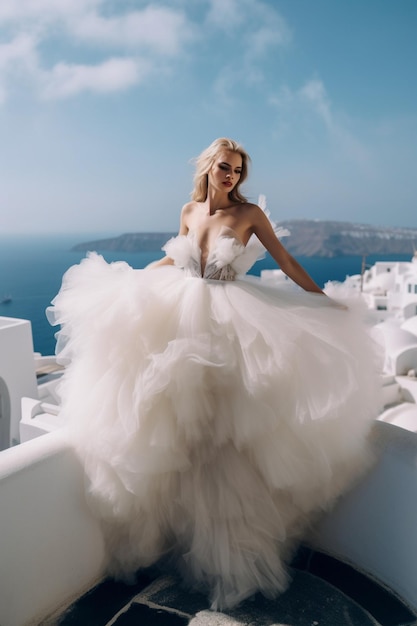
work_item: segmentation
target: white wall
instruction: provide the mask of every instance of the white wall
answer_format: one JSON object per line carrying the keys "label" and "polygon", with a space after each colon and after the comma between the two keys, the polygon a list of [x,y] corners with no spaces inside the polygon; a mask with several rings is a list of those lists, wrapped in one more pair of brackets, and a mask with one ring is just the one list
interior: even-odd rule
{"label": "white wall", "polygon": [[[21,417],[21,400],[22,396],[37,398],[37,387],[35,367],[33,355],[33,344],[31,326],[30,321],[13,318],[0,317],[0,377],[5,382],[10,398],[10,423],[8,428],[3,428],[4,432],[8,431],[8,441],[0,441],[0,450],[19,442],[19,424]],[[8,415],[1,419],[8,419]]]}
{"label": "white wall", "polygon": [[402,396],[406,402],[413,402],[417,404],[417,379],[413,377],[405,376],[397,376],[396,379],[400,385],[402,389]]}
{"label": "white wall", "polygon": [[373,432],[373,443],[378,460],[374,467],[352,491],[342,498],[333,511],[321,520],[312,536],[311,541],[314,547],[352,564],[386,585],[408,603],[411,608],[417,611],[417,434],[386,423],[376,422]]}
{"label": "white wall", "polygon": [[66,442],[65,433],[61,431],[46,435],[0,453],[0,626],[20,626],[35,623],[64,604],[68,603],[93,585],[103,575],[104,557],[103,539],[97,522],[92,518],[84,500],[84,479],[82,469],[76,455]]}

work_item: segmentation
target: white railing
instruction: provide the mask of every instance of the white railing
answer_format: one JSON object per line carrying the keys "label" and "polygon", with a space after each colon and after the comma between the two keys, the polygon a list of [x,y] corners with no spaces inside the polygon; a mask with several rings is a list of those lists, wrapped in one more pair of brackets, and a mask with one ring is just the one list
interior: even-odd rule
{"label": "white railing", "polygon": [[390,424],[376,422],[373,431],[373,442],[376,459],[375,465],[360,483],[340,500],[331,513],[323,517],[312,536],[311,542],[314,547],[351,564],[358,569],[382,583],[406,602],[413,610],[417,611],[417,434]]}
{"label": "white railing", "polygon": [[[0,450],[5,449],[19,442],[19,425],[21,417],[21,398],[25,396],[36,398],[38,393],[33,353],[33,344],[30,321],[5,317],[0,317],[0,403],[7,405],[6,409],[0,412],[2,423],[0,427]],[[6,396],[2,402],[1,395]]]}
{"label": "white railing", "polygon": [[89,588],[102,577],[104,565],[104,546],[99,526],[90,513],[84,499],[84,478],[81,465],[65,436],[65,431],[61,430],[32,440],[0,453],[0,626],[22,626],[39,623],[40,619],[71,601]]}

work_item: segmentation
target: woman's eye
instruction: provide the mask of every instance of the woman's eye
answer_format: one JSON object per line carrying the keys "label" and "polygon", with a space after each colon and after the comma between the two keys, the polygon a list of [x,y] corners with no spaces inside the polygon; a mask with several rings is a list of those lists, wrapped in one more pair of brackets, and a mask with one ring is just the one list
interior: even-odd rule
{"label": "woman's eye", "polygon": [[221,164],[219,164],[219,168],[225,171],[229,169],[227,165]]}

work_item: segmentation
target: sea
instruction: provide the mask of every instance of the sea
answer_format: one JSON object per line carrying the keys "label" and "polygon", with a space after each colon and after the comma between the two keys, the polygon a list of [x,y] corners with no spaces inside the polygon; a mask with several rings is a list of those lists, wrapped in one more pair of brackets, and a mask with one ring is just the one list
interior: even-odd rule
{"label": "sea", "polygon": [[[84,252],[73,251],[72,247],[78,243],[103,239],[103,234],[89,234],[26,236],[0,236],[0,316],[26,319],[31,321],[34,346],[34,350],[44,355],[55,354],[55,334],[57,329],[50,326],[45,315],[45,311],[60,288],[62,276],[69,267],[80,262],[86,256]],[[297,259],[322,288],[327,281],[343,281],[347,275],[360,274],[362,264],[362,256],[349,256],[330,259],[318,257],[297,257]],[[124,260],[135,268],[140,269],[163,255],[162,251],[148,252],[131,252],[99,251],[108,262]],[[369,255],[366,259],[367,267],[378,261],[410,261],[410,255]],[[270,255],[255,264],[250,273],[258,276],[263,269],[274,269],[276,265]]]}

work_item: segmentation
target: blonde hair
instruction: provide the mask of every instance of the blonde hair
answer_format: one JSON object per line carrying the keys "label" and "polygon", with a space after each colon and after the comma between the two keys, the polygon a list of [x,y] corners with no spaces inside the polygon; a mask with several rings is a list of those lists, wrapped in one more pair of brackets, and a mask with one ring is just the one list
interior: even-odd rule
{"label": "blonde hair", "polygon": [[241,174],[238,182],[234,189],[228,195],[230,201],[238,203],[248,202],[246,198],[239,191],[240,186],[248,176],[248,166],[250,161],[250,157],[240,144],[229,138],[218,138],[209,146],[194,160],[196,167],[194,178],[194,188],[191,195],[192,200],[199,202],[203,202],[207,199],[208,185],[208,173],[212,167],[217,156],[222,150],[228,150],[240,154],[242,161],[242,165]]}

